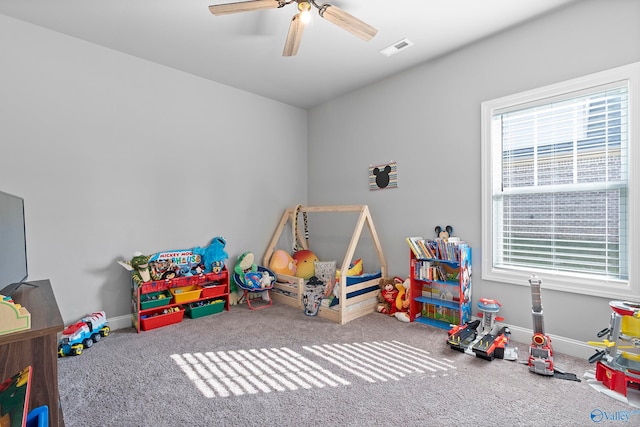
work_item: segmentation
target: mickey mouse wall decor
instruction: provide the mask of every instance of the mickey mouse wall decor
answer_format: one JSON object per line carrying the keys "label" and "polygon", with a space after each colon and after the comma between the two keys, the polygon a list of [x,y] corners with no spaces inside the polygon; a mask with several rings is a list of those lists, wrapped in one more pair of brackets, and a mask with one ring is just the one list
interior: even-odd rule
{"label": "mickey mouse wall decor", "polygon": [[397,164],[394,160],[385,164],[370,166],[369,169],[369,186],[370,190],[375,190],[393,188],[397,188]]}

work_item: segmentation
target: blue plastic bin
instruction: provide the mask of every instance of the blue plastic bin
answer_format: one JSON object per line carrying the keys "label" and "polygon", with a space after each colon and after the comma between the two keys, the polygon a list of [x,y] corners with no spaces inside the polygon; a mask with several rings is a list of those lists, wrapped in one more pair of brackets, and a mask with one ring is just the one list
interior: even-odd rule
{"label": "blue plastic bin", "polygon": [[49,423],[48,422],[49,417],[48,414],[48,406],[44,405],[33,409],[28,413],[26,423],[26,427],[48,427]]}

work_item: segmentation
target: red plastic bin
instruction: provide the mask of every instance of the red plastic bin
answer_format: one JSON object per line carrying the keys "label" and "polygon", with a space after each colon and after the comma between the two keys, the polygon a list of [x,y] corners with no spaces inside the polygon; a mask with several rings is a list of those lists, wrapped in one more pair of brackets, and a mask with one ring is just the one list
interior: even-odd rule
{"label": "red plastic bin", "polygon": [[172,324],[179,323],[183,320],[184,314],[184,309],[180,309],[176,311],[164,314],[163,309],[159,309],[159,310],[145,314],[148,317],[141,318],[140,325],[142,330],[146,331],[165,326]]}
{"label": "red plastic bin", "polygon": [[201,298],[213,298],[225,295],[226,293],[226,283],[220,283],[215,285],[211,284],[201,286],[202,291],[201,294]]}

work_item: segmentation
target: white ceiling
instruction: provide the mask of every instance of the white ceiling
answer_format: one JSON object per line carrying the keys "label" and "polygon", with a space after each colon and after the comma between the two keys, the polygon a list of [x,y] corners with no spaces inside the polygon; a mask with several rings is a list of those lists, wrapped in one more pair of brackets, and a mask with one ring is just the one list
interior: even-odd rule
{"label": "white ceiling", "polygon": [[[298,54],[294,57],[283,57],[282,52],[291,19],[297,10],[293,3],[282,8],[214,17],[208,10],[208,5],[232,2],[222,0],[0,0],[0,13],[24,21],[179,70],[303,108],[309,108],[340,95],[389,76],[577,0],[319,0],[318,4],[329,3],[348,12],[378,29],[378,33],[370,42],[365,42],[314,13],[304,33]],[[415,45],[390,57],[383,56],[378,51],[407,37]]]}

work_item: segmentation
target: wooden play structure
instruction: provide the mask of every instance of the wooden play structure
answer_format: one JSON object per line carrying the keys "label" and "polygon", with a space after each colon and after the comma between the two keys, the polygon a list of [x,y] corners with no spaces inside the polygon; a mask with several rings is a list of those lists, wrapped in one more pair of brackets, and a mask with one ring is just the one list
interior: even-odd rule
{"label": "wooden play structure", "polygon": [[[359,213],[352,236],[342,263],[337,265],[340,272],[340,277],[336,284],[339,288],[339,304],[333,307],[321,306],[318,316],[337,322],[341,325],[365,315],[376,311],[380,277],[387,277],[387,263],[367,205],[346,205],[342,206],[300,206],[286,209],[276,229],[263,258],[264,265],[268,265],[272,255],[287,224],[297,225],[299,213],[316,213],[337,214],[348,212]],[[347,273],[365,225],[368,228],[375,248],[380,266],[380,272],[376,274],[365,274],[358,276],[348,276]],[[276,274],[277,280],[271,293],[272,298],[278,303],[282,303],[302,309],[303,307],[302,299],[305,287],[305,280],[298,277],[282,274]],[[300,249],[310,249],[307,240],[300,229],[296,225],[294,236]]]}

